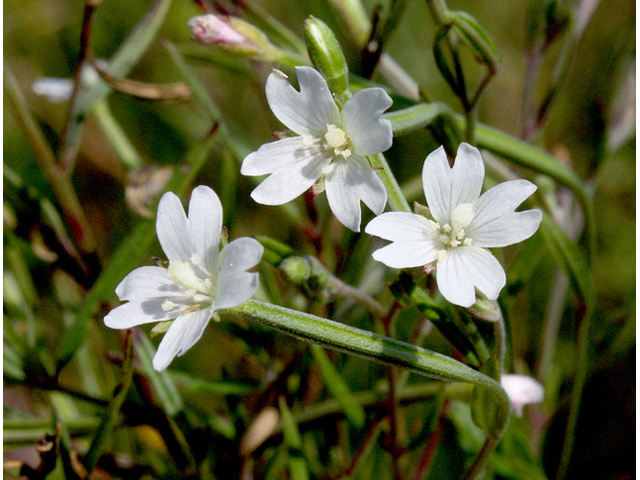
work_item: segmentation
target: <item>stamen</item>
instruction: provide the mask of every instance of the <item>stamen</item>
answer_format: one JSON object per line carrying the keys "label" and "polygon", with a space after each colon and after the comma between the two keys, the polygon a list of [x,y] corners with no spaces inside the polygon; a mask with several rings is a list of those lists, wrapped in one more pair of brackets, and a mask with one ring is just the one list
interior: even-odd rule
{"label": "stamen", "polygon": [[173,302],[167,299],[161,304],[161,306],[162,310],[166,312],[171,311],[173,308],[174,310],[175,305]]}
{"label": "stamen", "polygon": [[197,304],[190,306],[182,310],[182,314],[190,313],[199,309],[201,305],[200,304]]}
{"label": "stamen", "polygon": [[190,258],[190,260],[193,265],[197,265],[201,263],[201,259],[199,255],[196,253],[194,253]]}

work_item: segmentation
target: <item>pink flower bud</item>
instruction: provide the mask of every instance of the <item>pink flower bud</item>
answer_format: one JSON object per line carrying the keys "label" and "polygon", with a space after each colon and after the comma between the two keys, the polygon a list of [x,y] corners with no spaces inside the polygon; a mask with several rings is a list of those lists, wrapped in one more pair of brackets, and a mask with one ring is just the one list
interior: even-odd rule
{"label": "pink flower bud", "polygon": [[212,14],[207,14],[192,18],[187,24],[191,29],[193,33],[193,40],[199,43],[207,45],[213,44],[234,45],[240,45],[249,43],[248,39],[230,26],[229,24],[220,17]]}

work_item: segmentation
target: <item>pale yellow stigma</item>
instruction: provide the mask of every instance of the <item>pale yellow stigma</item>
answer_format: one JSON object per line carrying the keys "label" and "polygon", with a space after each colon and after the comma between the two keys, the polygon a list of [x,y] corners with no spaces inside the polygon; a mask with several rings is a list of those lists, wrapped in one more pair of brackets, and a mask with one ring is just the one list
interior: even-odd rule
{"label": "pale yellow stigma", "polygon": [[331,124],[327,124],[327,132],[324,136],[327,143],[327,148],[332,148],[336,156],[342,155],[345,159],[351,156],[351,151],[348,147],[350,143],[345,131]]}

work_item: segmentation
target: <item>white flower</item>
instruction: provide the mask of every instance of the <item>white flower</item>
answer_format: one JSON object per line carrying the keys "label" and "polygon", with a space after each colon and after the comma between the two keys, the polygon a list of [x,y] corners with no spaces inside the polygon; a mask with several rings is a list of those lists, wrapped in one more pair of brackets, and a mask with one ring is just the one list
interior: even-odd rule
{"label": "white flower", "polygon": [[296,198],[324,176],[326,193],[330,208],[341,223],[354,231],[360,231],[361,200],[375,213],[380,214],[386,205],[387,195],[385,187],[365,157],[388,150],[392,143],[391,121],[381,118],[381,114],[392,104],[392,100],[382,88],[368,88],[355,93],[339,110],[324,78],[312,67],[296,67],[300,91],[296,91],[282,72],[276,71],[269,75],[266,84],[266,96],[274,115],[286,126],[298,135],[265,144],[244,159],[241,169],[242,174],[252,176],[270,174],[250,195],[256,202],[267,205],[280,205]]}
{"label": "white flower", "polygon": [[523,413],[523,407],[526,405],[540,403],[544,400],[544,387],[537,381],[531,377],[525,375],[511,374],[505,374],[501,376],[501,384],[509,397],[513,411],[516,416],[521,417]]}
{"label": "white flower", "polygon": [[507,246],[527,239],[538,229],[542,216],[540,210],[513,211],[538,188],[525,179],[507,181],[492,188],[480,196],[484,175],[484,165],[479,150],[463,142],[459,148],[453,168],[449,167],[447,157],[442,146],[425,159],[422,176],[425,195],[433,220],[408,212],[386,213],[372,220],[366,227],[365,232],[395,242],[374,252],[372,257],[394,268],[405,268],[435,264],[438,288],[447,301],[467,308],[476,302],[475,287],[491,300],[495,300],[507,281],[504,269],[488,248]]}
{"label": "white flower", "polygon": [[160,371],[165,369],[177,355],[185,353],[201,336],[209,321],[217,310],[234,307],[250,299],[258,285],[258,274],[245,271],[258,264],[264,249],[255,239],[241,238],[234,240],[219,251],[220,236],[222,225],[222,206],[215,192],[206,186],[199,186],[193,190],[187,218],[179,198],[171,192],[164,194],[159,203],[156,224],[158,239],[168,260],[168,268],[157,266],[146,266],[135,269],[125,277],[115,290],[119,300],[129,302],[112,310],[103,320],[109,328],[125,329],[147,323],[160,322],[175,319],[165,334],[153,359],[153,369]]}

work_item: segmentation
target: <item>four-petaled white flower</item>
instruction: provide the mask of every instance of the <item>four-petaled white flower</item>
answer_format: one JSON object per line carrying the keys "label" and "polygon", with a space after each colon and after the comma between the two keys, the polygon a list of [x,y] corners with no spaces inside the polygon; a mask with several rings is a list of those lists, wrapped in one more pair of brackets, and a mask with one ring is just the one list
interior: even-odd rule
{"label": "four-petaled white flower", "polygon": [[266,98],[275,116],[287,127],[298,135],[265,144],[244,159],[241,169],[242,174],[252,176],[270,174],[250,195],[256,202],[267,205],[279,205],[291,201],[311,187],[323,177],[329,206],[340,222],[353,231],[360,231],[361,210],[360,201],[364,202],[376,215],[382,213],[386,204],[387,191],[365,156],[386,151],[392,145],[392,132],[390,120],[381,119],[381,115],[393,102],[382,88],[367,88],[356,93],[346,101],[342,109],[338,108],[325,79],[312,67],[296,67],[300,91],[296,91],[282,72],[276,71],[269,75],[266,84]]}
{"label": "four-petaled white flower", "polygon": [[543,214],[539,210],[513,211],[538,188],[529,181],[522,179],[504,182],[490,189],[480,196],[484,178],[484,164],[479,150],[469,144],[461,143],[453,167],[449,166],[446,154],[442,147],[429,154],[425,161],[422,174],[425,196],[433,219],[407,212],[389,212],[374,218],[364,230],[368,233],[394,242],[372,253],[375,259],[393,268],[405,268],[435,264],[438,288],[446,300],[459,306],[470,307],[476,302],[475,287],[490,300],[495,300],[506,283],[505,269],[487,248],[507,246],[527,239],[538,229]]}
{"label": "four-petaled white flower", "polygon": [[524,405],[540,403],[544,400],[544,387],[537,381],[531,377],[525,375],[513,374],[503,374],[501,377],[501,384],[510,399],[512,409],[517,417],[522,417]]}
{"label": "four-petaled white flower", "polygon": [[219,199],[213,190],[204,185],[193,189],[187,218],[179,198],[171,192],[164,194],[158,205],[156,228],[159,241],[168,260],[168,268],[157,266],[146,266],[135,269],[125,277],[115,290],[119,300],[128,302],[112,310],[103,320],[109,328],[124,329],[147,323],[167,321],[175,319],[165,334],[153,359],[153,369],[160,371],[165,369],[176,356],[184,353],[198,341],[209,321],[217,310],[238,306],[251,298],[258,286],[258,274],[245,271],[259,263],[264,249],[254,238],[240,238],[232,241],[219,251],[219,247],[222,224],[222,207]]}

